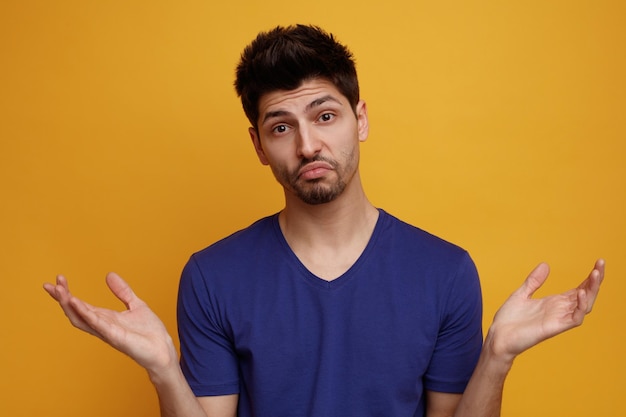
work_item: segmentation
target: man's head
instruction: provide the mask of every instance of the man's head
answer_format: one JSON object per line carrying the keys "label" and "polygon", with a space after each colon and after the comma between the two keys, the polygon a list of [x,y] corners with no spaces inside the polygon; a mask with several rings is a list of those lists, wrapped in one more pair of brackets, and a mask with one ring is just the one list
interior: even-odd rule
{"label": "man's head", "polygon": [[337,42],[332,35],[315,26],[296,25],[288,27],[277,27],[267,32],[260,33],[254,41],[244,49],[237,68],[235,85],[237,93],[240,96],[245,113],[253,127],[257,128],[259,113],[258,107],[259,99],[265,94],[279,90],[293,90],[309,79],[321,78],[330,81],[348,99],[354,111],[359,101],[359,88],[355,65],[350,51],[343,45]]}

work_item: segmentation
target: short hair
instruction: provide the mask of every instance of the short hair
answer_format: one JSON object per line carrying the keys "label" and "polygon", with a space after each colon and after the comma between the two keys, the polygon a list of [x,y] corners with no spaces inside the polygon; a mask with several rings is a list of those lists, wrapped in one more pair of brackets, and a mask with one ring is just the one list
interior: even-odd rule
{"label": "short hair", "polygon": [[286,27],[279,26],[269,31],[260,33],[243,51],[236,72],[235,89],[241,100],[244,111],[253,127],[257,128],[259,113],[258,102],[263,95],[278,90],[292,90],[297,88],[305,81],[317,78],[325,79],[333,84],[347,99],[355,112],[359,97],[359,88],[355,64],[352,54],[347,47],[338,42],[333,35],[316,26],[299,24]]}

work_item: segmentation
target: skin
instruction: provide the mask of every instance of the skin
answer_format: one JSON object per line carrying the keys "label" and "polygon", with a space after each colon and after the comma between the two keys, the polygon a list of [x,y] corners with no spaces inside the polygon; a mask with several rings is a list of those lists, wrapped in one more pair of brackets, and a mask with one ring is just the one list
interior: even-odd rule
{"label": "skin", "polygon": [[[269,166],[284,190],[285,206],[279,216],[280,226],[291,248],[309,270],[324,279],[331,280],[339,276],[351,266],[361,253],[372,233],[379,213],[365,197],[358,170],[359,144],[367,139],[368,127],[366,104],[360,101],[354,110],[333,85],[324,80],[315,79],[305,82],[296,90],[272,92],[261,97],[258,129],[250,128],[250,137],[261,163]],[[500,415],[504,382],[516,356],[542,341],[582,324],[584,318],[592,309],[604,276],[604,260],[598,260],[589,274],[578,287],[558,294],[537,299],[531,298],[548,277],[549,267],[542,263],[532,271],[520,288],[509,297],[496,314],[487,334],[478,365],[463,395],[426,391],[427,417],[492,417]],[[58,276],[55,284],[47,283],[43,287],[58,303],[74,326],[101,339],[132,358],[147,371],[158,394],[162,416],[209,417],[231,417],[236,415],[238,395],[195,398],[182,374],[173,341],[160,320],[118,275],[109,272],[106,279],[107,285],[127,308],[121,312],[95,307],[71,295],[66,278]]]}
{"label": "skin", "polygon": [[[378,210],[368,201],[363,189],[358,171],[359,145],[367,139],[369,128],[366,104],[360,101],[353,110],[346,98],[329,82],[321,79],[302,84],[297,90],[272,92],[263,96],[259,103],[259,116],[258,130],[249,128],[250,136],[261,163],[270,166],[277,180],[283,187],[286,203],[278,218],[284,235],[292,250],[309,270],[321,278],[330,280],[339,276],[349,268],[360,255],[367,244],[378,218]],[[333,198],[325,203],[310,204],[302,198],[303,194],[324,194]]]}
{"label": "skin", "polygon": [[[358,141],[364,141],[367,137],[367,124],[358,131],[359,119],[355,120],[353,111],[345,98],[328,82],[322,81],[293,91],[278,91],[263,96],[259,104],[261,111],[260,121],[258,129],[250,128],[250,135],[261,163],[270,166],[277,180],[287,192],[296,196],[306,204],[314,205],[328,203],[341,195],[354,176],[357,170],[359,155]],[[363,123],[367,120],[364,102],[359,102],[355,111]],[[324,144],[323,138],[331,135],[337,139],[333,141],[336,146],[331,149]],[[327,95],[325,90],[332,90]]]}

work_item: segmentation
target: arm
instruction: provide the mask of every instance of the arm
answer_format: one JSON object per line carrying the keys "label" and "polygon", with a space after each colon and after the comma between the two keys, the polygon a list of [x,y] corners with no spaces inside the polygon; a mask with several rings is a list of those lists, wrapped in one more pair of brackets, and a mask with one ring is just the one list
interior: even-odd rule
{"label": "arm", "polygon": [[118,275],[111,273],[106,278],[107,284],[116,297],[122,301],[127,309],[121,312],[95,307],[73,296],[70,292],[66,279],[61,276],[57,277],[56,285],[48,283],[44,284],[44,289],[57,301],[72,324],[78,328],[101,339],[116,349],[126,354],[147,370],[150,378],[158,394],[162,417],[232,417],[236,416],[237,395],[196,398],[183,376],[178,361],[178,357],[172,339],[161,321]]}
{"label": "arm", "polygon": [[476,368],[462,397],[454,394],[434,393],[427,393],[427,417],[449,416],[462,417],[496,417],[500,415],[504,382],[516,356],[535,345],[545,340],[582,324],[585,315],[591,311],[604,276],[605,261],[598,260],[588,277],[576,288],[563,293],[538,299],[530,298],[546,280],[549,272],[547,264],[541,264],[532,271],[521,287],[512,294],[497,312],[488,333]]}

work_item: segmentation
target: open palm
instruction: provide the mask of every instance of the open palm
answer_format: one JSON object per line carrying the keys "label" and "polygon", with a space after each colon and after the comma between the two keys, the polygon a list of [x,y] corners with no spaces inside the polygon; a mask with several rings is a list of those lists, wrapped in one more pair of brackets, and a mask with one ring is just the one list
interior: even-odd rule
{"label": "open palm", "polygon": [[131,357],[140,365],[149,370],[164,368],[177,360],[177,355],[171,338],[162,322],[144,301],[138,298],[127,283],[115,273],[109,273],[106,278],[107,284],[116,297],[122,301],[127,309],[123,311],[117,311],[93,306],[71,294],[66,279],[62,276],[57,277],[56,285],[48,283],[44,284],[44,288],[60,305],[66,315],[74,326],[101,339],[115,348]]}
{"label": "open palm", "polygon": [[604,276],[604,260],[598,260],[587,278],[576,288],[558,294],[536,299],[532,298],[533,294],[543,285],[549,274],[549,268],[547,264],[540,264],[532,271],[521,287],[510,296],[495,315],[490,331],[494,337],[493,341],[495,350],[499,353],[513,357],[519,354],[542,341],[582,324],[585,316],[591,311]]}

